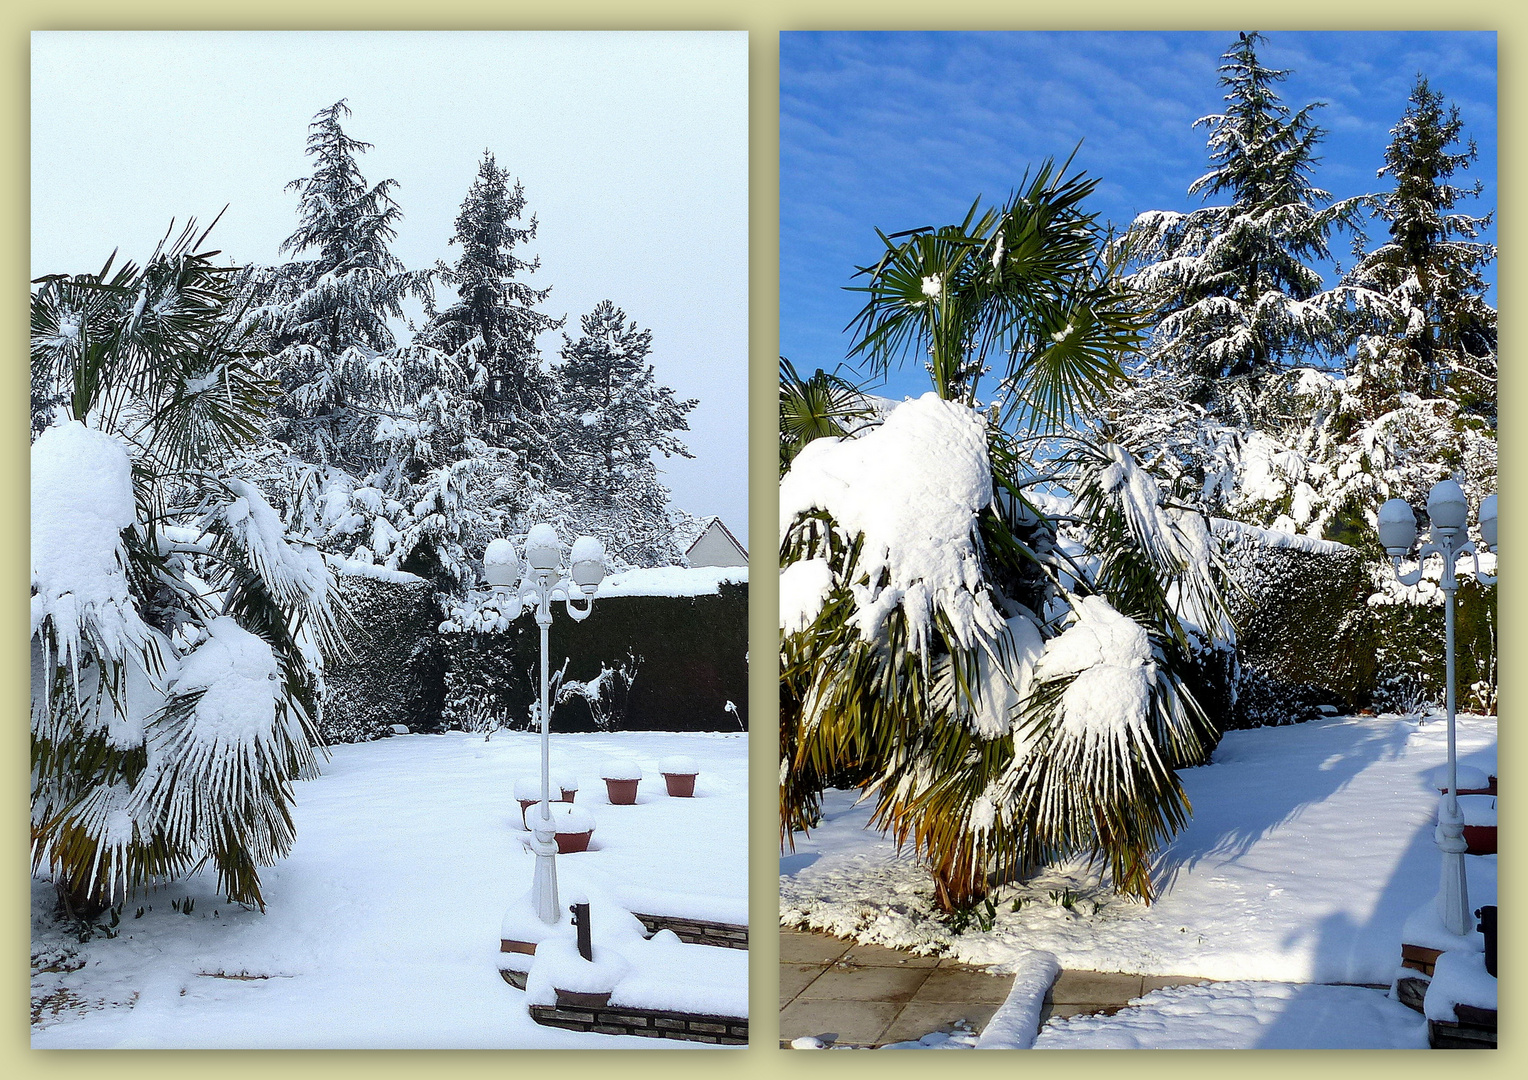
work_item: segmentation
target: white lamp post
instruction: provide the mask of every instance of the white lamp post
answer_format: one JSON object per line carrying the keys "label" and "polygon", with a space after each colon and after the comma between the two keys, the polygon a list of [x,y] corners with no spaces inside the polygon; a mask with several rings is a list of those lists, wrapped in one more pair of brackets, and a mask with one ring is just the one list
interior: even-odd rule
{"label": "white lamp post", "polygon": [[[1445,595],[1445,642],[1448,787],[1446,802],[1440,812],[1435,838],[1442,855],[1442,874],[1436,909],[1443,924],[1453,934],[1463,936],[1471,930],[1464,857],[1468,847],[1463,838],[1464,821],[1457,800],[1454,601],[1458,585],[1455,566],[1458,557],[1467,554],[1475,561],[1476,578],[1483,584],[1493,584],[1497,578],[1481,574],[1475,546],[1467,539],[1468,501],[1457,482],[1449,478],[1436,484],[1428,495],[1427,510],[1431,525],[1431,541],[1420,548],[1417,569],[1405,575],[1400,572],[1400,559],[1409,553],[1417,535],[1415,516],[1409,504],[1400,499],[1389,500],[1380,507],[1378,525],[1381,542],[1391,558],[1399,581],[1408,586],[1419,583],[1426,558],[1436,553],[1443,561],[1440,587]],[[1497,534],[1496,497],[1493,493],[1481,501],[1480,528],[1488,550],[1495,551]]]}
{"label": "white lamp post", "polygon": [[[518,608],[507,616],[513,620],[528,606],[533,609],[540,632],[540,691],[538,711],[541,736],[541,797],[538,816],[533,817],[533,848],[536,858],[532,893],[538,919],[552,925],[560,920],[555,859],[557,849],[555,831],[550,815],[548,634],[552,619],[552,603],[561,598],[569,616],[577,622],[589,617],[593,596],[605,574],[604,552],[599,540],[584,535],[574,542],[566,574],[561,568],[562,550],[554,529],[545,523],[534,526],[526,536],[523,574],[516,589],[515,581],[523,569],[509,541],[500,538],[490,542],[484,556],[484,576],[499,596],[511,595]],[[583,607],[575,605],[575,597],[583,599]]]}

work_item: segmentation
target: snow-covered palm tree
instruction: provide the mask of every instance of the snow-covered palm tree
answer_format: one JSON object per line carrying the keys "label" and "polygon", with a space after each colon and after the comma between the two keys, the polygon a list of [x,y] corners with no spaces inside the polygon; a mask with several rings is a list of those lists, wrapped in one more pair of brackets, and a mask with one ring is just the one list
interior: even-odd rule
{"label": "snow-covered palm tree", "polygon": [[259,437],[276,392],[232,315],[232,269],[215,267],[201,235],[190,226],[141,265],[108,263],[96,274],[52,275],[38,281],[31,302],[32,381],[59,405],[32,444],[31,748],[33,869],[51,874],[63,901],[80,918],[121,902],[129,889],[211,865],[230,899],[262,905],[258,868],[284,855],[293,843],[292,782],[314,769],[322,654],[338,647],[330,576],[317,550],[287,536],[278,515],[254,486],[237,478],[230,466]]}
{"label": "snow-covered palm tree", "polygon": [[[925,355],[935,391],[846,438],[818,438],[797,449],[781,484],[781,658],[782,824],[785,834],[813,825],[821,786],[833,780],[857,783],[875,798],[875,821],[928,858],[944,909],[970,908],[997,881],[1063,856],[1084,852],[1107,860],[1117,888],[1148,897],[1150,853],[1186,820],[1188,806],[1173,768],[1202,758],[1213,732],[1186,685],[1190,651],[1227,630],[1212,548],[1202,517],[1166,504],[1152,477],[1116,444],[1064,435],[1122,375],[1121,357],[1139,344],[1142,326],[1135,299],[1101,255],[1102,237],[1080,204],[1096,183],[1047,164],[1006,205],[944,228],[881,236],[887,252],[870,268],[853,352],[880,368]],[[988,409],[977,398],[978,381],[996,364],[1001,374]]]}

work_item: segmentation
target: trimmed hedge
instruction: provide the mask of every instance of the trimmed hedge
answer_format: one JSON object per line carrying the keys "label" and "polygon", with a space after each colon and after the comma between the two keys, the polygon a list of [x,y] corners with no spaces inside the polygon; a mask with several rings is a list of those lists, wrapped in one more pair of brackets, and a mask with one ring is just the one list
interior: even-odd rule
{"label": "trimmed hedge", "polygon": [[[1442,606],[1369,605],[1376,573],[1390,574],[1390,567],[1376,568],[1360,550],[1337,546],[1319,551],[1268,545],[1251,532],[1218,532],[1235,585],[1228,597],[1239,635],[1235,655],[1206,657],[1201,666],[1201,700],[1222,730],[1293,722],[1319,716],[1324,705],[1349,713],[1362,709],[1408,711],[1422,703],[1442,701],[1444,686],[1444,612]],[[1461,582],[1456,609],[1456,667],[1461,707],[1494,710],[1496,678],[1495,591],[1467,579]],[[1481,684],[1481,691],[1471,694],[1471,684]]]}
{"label": "trimmed hedge", "polygon": [[326,743],[358,742],[390,735],[393,724],[402,724],[419,731],[438,727],[445,685],[437,630],[441,617],[432,584],[426,581],[409,582],[380,580],[361,576],[339,576],[336,583],[342,605],[348,609],[354,621],[344,632],[353,655],[333,660],[326,666],[324,704],[319,728]]}
{"label": "trimmed hedge", "polygon": [[[585,683],[599,676],[603,667],[616,668],[636,662],[636,674],[624,701],[624,715],[611,714],[610,728],[624,730],[728,730],[747,726],[747,632],[748,594],[746,585],[723,583],[718,594],[682,597],[619,596],[596,600],[592,616],[576,623],[557,604],[549,636],[549,653],[554,676],[567,656],[566,679]],[[527,613],[503,633],[441,633],[445,665],[446,697],[442,721],[446,726],[472,729],[489,722],[528,727],[539,680],[539,630]],[[552,729],[562,731],[589,731],[598,727],[585,700],[573,696],[552,708]],[[737,714],[725,710],[729,700]]]}

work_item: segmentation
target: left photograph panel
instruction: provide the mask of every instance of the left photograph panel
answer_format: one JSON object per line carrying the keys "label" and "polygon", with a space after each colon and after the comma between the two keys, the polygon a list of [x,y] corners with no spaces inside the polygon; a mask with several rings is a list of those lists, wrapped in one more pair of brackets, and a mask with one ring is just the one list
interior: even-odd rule
{"label": "left photograph panel", "polygon": [[275,33],[46,32],[31,37],[31,1045],[38,1048],[696,1048],[747,1043],[747,423],[747,35],[739,32]]}

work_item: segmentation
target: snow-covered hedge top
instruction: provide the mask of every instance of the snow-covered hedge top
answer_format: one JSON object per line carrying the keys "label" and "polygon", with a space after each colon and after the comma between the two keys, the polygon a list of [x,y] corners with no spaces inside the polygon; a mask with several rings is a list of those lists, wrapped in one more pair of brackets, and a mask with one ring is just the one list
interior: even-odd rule
{"label": "snow-covered hedge top", "polygon": [[1350,547],[1341,543],[1281,530],[1266,529],[1244,523],[1221,518],[1212,518],[1211,523],[1212,532],[1219,538],[1244,537],[1264,547],[1292,549],[1306,552],[1311,554],[1338,555],[1352,551]]}
{"label": "snow-covered hedge top", "polygon": [[609,576],[602,581],[596,594],[597,598],[620,596],[659,596],[682,597],[718,594],[722,583],[748,584],[748,567],[687,567],[669,566],[630,570]]}
{"label": "snow-covered hedge top", "polygon": [[398,584],[426,584],[426,579],[405,571],[391,569],[385,566],[330,554],[325,554],[325,561],[337,576],[365,578]]}
{"label": "snow-covered hedge top", "polygon": [[[925,653],[935,607],[945,612],[962,647],[973,647],[979,632],[989,636],[1001,632],[1004,622],[984,589],[974,533],[977,515],[993,501],[984,420],[971,410],[930,393],[894,408],[884,423],[852,439],[821,438],[805,445],[780,483],[779,529],[782,543],[799,515],[816,509],[828,513],[846,536],[864,535],[859,570],[873,584],[852,586],[857,629],[866,640],[878,639],[885,619],[900,604],[908,621],[910,652]],[[814,601],[804,586],[809,571],[790,581],[793,608],[781,610],[782,625],[799,623]],[[877,584],[884,573],[889,580],[883,589]]]}
{"label": "snow-covered hedge top", "polygon": [[698,763],[691,757],[683,755],[673,755],[662,759],[660,763],[660,772],[666,775],[696,775],[700,771]]}
{"label": "snow-covered hedge top", "polygon": [[120,533],[137,521],[129,454],[121,442],[109,435],[72,420],[45,430],[31,446],[31,633],[35,635],[45,620],[52,620],[61,661],[72,664],[79,658],[82,637],[88,637],[109,658],[121,660],[153,633],[137,614],[123,567]]}
{"label": "snow-covered hedge top", "polygon": [[639,764],[634,761],[621,759],[608,759],[600,765],[600,774],[602,779],[611,780],[641,780],[643,772]]}

